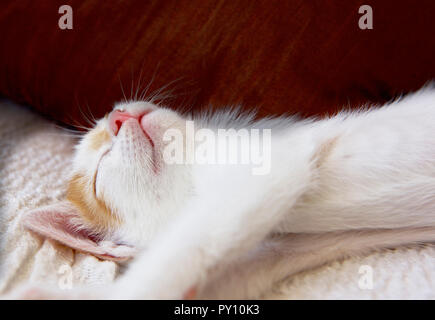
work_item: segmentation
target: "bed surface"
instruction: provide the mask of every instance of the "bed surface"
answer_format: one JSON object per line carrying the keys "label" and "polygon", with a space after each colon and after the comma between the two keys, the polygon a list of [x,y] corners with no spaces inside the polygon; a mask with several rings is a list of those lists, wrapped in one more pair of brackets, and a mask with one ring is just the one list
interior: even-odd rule
{"label": "bed surface", "polygon": [[[0,101],[0,108],[2,112],[0,119],[0,295],[26,281],[48,283],[67,287],[70,282],[74,285],[93,285],[113,282],[119,271],[119,266],[114,262],[100,260],[92,256],[80,253],[50,240],[46,240],[24,230],[20,224],[20,217],[28,210],[62,200],[65,195],[66,180],[70,169],[73,141],[65,132],[27,109],[6,101]],[[308,270],[291,277],[276,285],[264,298],[271,299],[423,299],[435,299],[435,245],[428,244],[417,247],[401,248],[374,253],[368,256],[334,262],[313,270]],[[370,266],[373,271],[373,289],[360,289],[359,283],[363,274],[359,273],[361,266]]]}

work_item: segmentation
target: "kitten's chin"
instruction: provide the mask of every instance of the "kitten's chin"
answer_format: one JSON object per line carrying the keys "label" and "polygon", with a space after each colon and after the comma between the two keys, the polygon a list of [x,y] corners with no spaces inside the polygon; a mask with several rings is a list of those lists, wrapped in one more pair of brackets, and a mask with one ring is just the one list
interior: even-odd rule
{"label": "kitten's chin", "polygon": [[158,162],[157,149],[152,136],[149,131],[142,128],[141,124],[134,119],[125,121],[119,131],[112,148],[111,153],[115,161],[121,166],[137,167],[142,167],[145,169],[150,169],[156,175],[160,166]]}
{"label": "kitten's chin", "polygon": [[149,128],[146,128],[146,125],[143,125],[141,121],[140,126],[141,128],[145,137],[148,141],[149,142],[152,149],[156,148],[155,147],[155,144],[153,140],[147,130],[149,130]]}

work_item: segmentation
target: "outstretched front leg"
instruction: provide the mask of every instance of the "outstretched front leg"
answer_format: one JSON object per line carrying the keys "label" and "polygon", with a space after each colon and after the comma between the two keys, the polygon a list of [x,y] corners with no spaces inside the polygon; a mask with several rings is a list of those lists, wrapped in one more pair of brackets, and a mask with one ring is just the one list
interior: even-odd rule
{"label": "outstretched front leg", "polygon": [[159,237],[152,245],[152,249],[137,260],[119,284],[114,296],[129,298],[180,298],[192,287],[202,282],[207,272],[218,263],[232,260],[246,252],[261,241],[272,231],[295,233],[319,233],[374,229],[420,228],[435,226],[435,182],[434,167],[435,144],[433,124],[435,119],[434,91],[422,91],[389,106],[368,112],[339,116],[295,129],[288,136],[277,143],[272,153],[272,171],[269,175],[257,176],[244,172],[240,167],[225,167],[223,172],[215,171],[214,185],[211,192],[199,195],[184,211],[181,219]]}
{"label": "outstretched front leg", "polygon": [[[269,175],[253,175],[249,168],[240,166],[224,166],[213,169],[214,175],[210,181],[214,184],[200,190],[208,190],[193,199],[180,215],[180,219],[176,221],[151,244],[150,249],[137,259],[116,285],[116,289],[112,293],[112,298],[141,299],[181,299],[193,288],[204,282],[208,271],[217,264],[226,261],[231,261],[257,244],[269,234],[274,227],[279,223],[309,186],[312,173],[310,158],[314,149],[309,147],[299,148],[300,152],[289,155],[285,148],[281,146],[273,151],[272,169]],[[295,144],[310,144],[304,138],[294,140]],[[281,143],[289,143],[288,139]],[[229,182],[228,177],[233,178]]]}

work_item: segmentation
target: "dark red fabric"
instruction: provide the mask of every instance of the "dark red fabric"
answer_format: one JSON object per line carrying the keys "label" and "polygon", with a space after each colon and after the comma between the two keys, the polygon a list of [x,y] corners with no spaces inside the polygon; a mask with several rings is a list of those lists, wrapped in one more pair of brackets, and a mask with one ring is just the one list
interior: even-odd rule
{"label": "dark red fabric", "polygon": [[[197,0],[175,1],[113,0],[109,1],[1,0],[0,8],[0,94],[32,106],[41,112],[58,120],[71,123],[73,119],[81,119],[80,108],[87,113],[88,105],[95,117],[101,116],[122,98],[120,79],[123,84],[126,95],[130,95],[132,77],[136,85],[142,71],[142,86],[148,84],[154,76],[150,92],[178,79],[169,89],[174,88],[175,99],[165,101],[173,108],[195,109],[240,104],[249,109],[257,106],[261,115],[290,113],[312,115],[335,111],[343,106],[354,105],[362,101],[384,102],[399,93],[419,88],[427,81],[435,77],[435,1],[387,0],[378,1],[274,0],[211,1]],[[373,7],[374,30],[360,30],[358,26],[358,7],[367,3]],[[74,30],[59,30],[58,25],[58,7],[64,4],[72,5]]]}

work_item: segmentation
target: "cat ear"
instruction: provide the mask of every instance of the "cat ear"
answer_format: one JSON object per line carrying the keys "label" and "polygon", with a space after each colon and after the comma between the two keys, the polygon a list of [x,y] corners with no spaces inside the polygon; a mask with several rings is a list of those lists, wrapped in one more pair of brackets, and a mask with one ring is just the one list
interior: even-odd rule
{"label": "cat ear", "polygon": [[109,240],[99,241],[99,237],[91,230],[85,226],[77,208],[71,203],[67,201],[36,209],[25,214],[22,221],[25,227],[38,234],[60,242],[65,245],[83,252],[91,254],[105,260],[122,261],[132,258],[136,252],[135,248],[129,246],[117,244]]}

